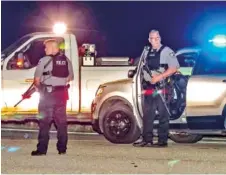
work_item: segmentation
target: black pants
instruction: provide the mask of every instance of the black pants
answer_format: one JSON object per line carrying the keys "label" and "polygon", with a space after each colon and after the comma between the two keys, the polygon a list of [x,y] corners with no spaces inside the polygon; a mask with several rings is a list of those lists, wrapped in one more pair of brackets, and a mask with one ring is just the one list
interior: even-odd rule
{"label": "black pants", "polygon": [[167,143],[168,138],[169,126],[169,114],[167,111],[161,98],[159,95],[155,96],[151,95],[146,95],[144,101],[144,105],[143,129],[143,139],[147,142],[152,142],[153,138],[153,133],[154,121],[156,117],[156,110],[158,110],[159,114],[159,119],[158,117],[159,122],[158,133],[158,142],[162,142]]}
{"label": "black pants", "polygon": [[67,131],[67,126],[66,105],[66,101],[68,101],[64,98],[65,94],[64,91],[58,91],[57,93],[51,92],[53,93],[46,93],[41,95],[38,108],[39,110],[39,132],[38,139],[37,150],[43,153],[46,153],[48,148],[49,136],[49,131],[51,127],[52,122],[55,122],[55,124],[57,131],[57,140],[58,138],[57,146],[57,150],[61,152],[62,152],[66,151],[67,147],[68,136]]}

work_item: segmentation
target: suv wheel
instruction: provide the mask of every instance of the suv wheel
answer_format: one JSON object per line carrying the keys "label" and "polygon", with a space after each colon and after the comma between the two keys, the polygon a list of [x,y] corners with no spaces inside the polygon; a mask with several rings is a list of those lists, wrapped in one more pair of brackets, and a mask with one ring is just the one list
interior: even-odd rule
{"label": "suv wheel", "polygon": [[109,109],[105,114],[103,120],[103,133],[106,139],[113,143],[128,143],[126,144],[132,143],[138,139],[140,135],[140,130],[137,125],[137,123],[134,116],[132,111],[129,106],[121,102],[117,102],[109,108]]}
{"label": "suv wheel", "polygon": [[181,134],[183,135],[177,134],[170,134],[169,136],[171,140],[172,140],[177,143],[195,143],[201,140],[202,140],[203,136],[202,135],[194,134],[185,134],[187,135]]}

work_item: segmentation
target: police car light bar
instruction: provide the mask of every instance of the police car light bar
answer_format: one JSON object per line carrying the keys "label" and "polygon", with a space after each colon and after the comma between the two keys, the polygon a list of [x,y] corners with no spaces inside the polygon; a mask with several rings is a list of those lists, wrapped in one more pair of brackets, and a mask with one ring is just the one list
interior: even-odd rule
{"label": "police car light bar", "polygon": [[216,46],[219,47],[226,47],[226,35],[218,35],[216,36],[211,40],[208,41],[211,42]]}
{"label": "police car light bar", "polygon": [[57,22],[59,23],[54,24],[53,28],[53,32],[56,34],[63,34],[67,31],[67,27],[65,23],[61,22]]}

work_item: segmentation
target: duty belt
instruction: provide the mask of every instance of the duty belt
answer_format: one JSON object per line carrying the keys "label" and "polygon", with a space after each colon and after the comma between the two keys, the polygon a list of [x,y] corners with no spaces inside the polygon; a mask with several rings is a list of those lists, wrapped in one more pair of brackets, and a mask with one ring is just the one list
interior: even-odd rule
{"label": "duty belt", "polygon": [[48,72],[43,72],[44,77],[46,75],[51,75],[51,71],[46,71]]}
{"label": "duty belt", "polygon": [[63,90],[67,88],[67,86],[52,86],[53,90]]}
{"label": "duty belt", "polygon": [[168,64],[160,64],[158,68],[152,69],[149,70],[154,71],[155,71],[159,73],[163,73],[160,71],[160,68],[164,68],[164,70],[167,70],[168,68]]}
{"label": "duty belt", "polygon": [[55,91],[68,89],[70,86],[69,84],[65,86],[55,86],[42,84],[42,85],[44,92],[50,92],[48,93]]}

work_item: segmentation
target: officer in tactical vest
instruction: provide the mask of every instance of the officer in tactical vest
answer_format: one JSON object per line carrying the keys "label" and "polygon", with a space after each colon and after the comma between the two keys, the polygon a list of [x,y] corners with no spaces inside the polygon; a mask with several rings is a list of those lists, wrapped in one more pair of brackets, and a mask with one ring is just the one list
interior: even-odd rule
{"label": "officer in tactical vest", "polygon": [[[167,139],[168,141],[169,123],[169,119],[170,115],[163,100],[160,95],[149,94],[151,95],[145,95],[144,100],[144,104],[143,129],[142,140],[134,143],[133,145],[137,147],[164,147],[168,146]],[[176,72],[179,67],[179,64],[174,52],[168,47],[161,44],[161,38],[159,32],[156,30],[152,30],[149,34],[149,41],[152,47],[151,48],[146,59],[145,66],[151,71],[152,77],[145,71],[143,72],[145,81],[142,85],[144,89],[154,89],[155,86],[161,82],[163,82],[169,77]],[[153,144],[153,132],[154,122],[157,112],[159,115],[158,142]]]}
{"label": "officer in tactical vest", "polygon": [[34,156],[40,155],[44,155],[47,153],[49,138],[49,131],[51,127],[52,122],[54,121],[57,131],[57,138],[58,140],[57,145],[57,149],[59,154],[64,154],[66,153],[68,137],[67,132],[67,127],[66,106],[68,98],[68,87],[67,83],[74,79],[72,64],[70,60],[60,51],[58,42],[53,39],[49,39],[44,42],[45,48],[46,56],[40,59],[34,75],[34,83],[37,90],[40,94],[40,99],[38,108],[39,112],[39,131],[37,149],[36,151],[32,151],[31,155]]}

